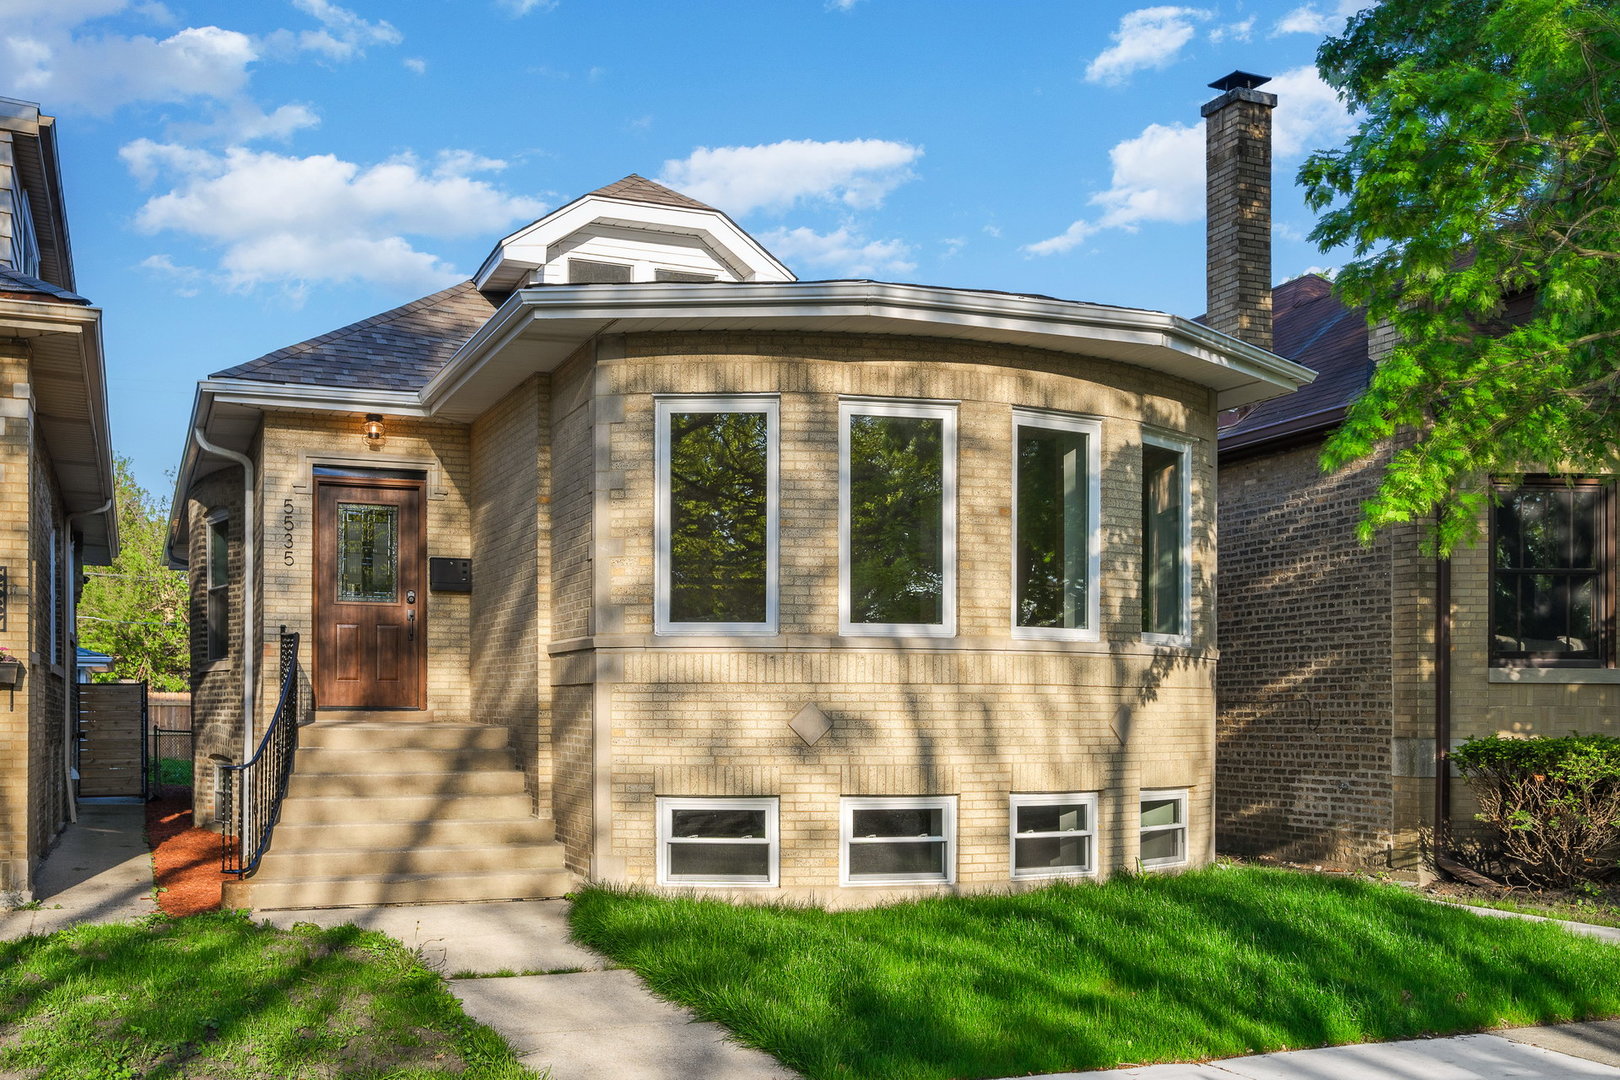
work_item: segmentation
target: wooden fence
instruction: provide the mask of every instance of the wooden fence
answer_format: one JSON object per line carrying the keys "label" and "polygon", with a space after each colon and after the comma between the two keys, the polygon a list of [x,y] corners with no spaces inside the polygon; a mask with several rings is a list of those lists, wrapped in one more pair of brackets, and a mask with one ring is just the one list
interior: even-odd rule
{"label": "wooden fence", "polygon": [[105,684],[79,684],[80,712],[78,759],[79,797],[140,796],[144,794],[142,769],[143,709],[147,690],[144,683],[109,683]]}

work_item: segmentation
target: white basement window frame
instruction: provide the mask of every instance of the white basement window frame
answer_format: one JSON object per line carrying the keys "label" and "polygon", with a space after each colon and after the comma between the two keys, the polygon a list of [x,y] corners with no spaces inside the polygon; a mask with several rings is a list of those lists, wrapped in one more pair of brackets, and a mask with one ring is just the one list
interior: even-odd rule
{"label": "white basement window frame", "polygon": [[[779,799],[775,797],[716,797],[659,797],[655,798],[657,822],[656,881],[661,886],[705,886],[735,888],[765,888],[778,886],[780,858],[779,825]],[[761,874],[683,873],[679,853],[674,850],[717,846],[744,847],[762,846],[766,849],[765,872]],[[737,811],[756,812],[761,815],[762,829],[759,835],[753,835],[754,830],[736,830],[740,835],[677,835],[679,814],[684,811],[725,813]],[[724,824],[717,822],[718,831],[725,832]]]}
{"label": "white basement window frame", "polygon": [[[654,595],[655,635],[704,634],[776,635],[779,629],[779,537],[780,533],[779,446],[779,400],[774,396],[752,395],[681,395],[655,399],[655,578]],[[759,621],[697,621],[672,617],[673,519],[671,468],[671,440],[672,418],[680,414],[763,414],[766,426],[766,530],[764,618]]]}
{"label": "white basement window frame", "polygon": [[[1009,845],[1010,877],[1015,880],[1091,875],[1096,873],[1097,795],[1093,793],[1014,793],[1009,796]],[[1020,853],[1025,853],[1024,862],[1032,862],[1035,851],[1042,846],[1062,848],[1067,843],[1077,848],[1073,861],[1050,860],[1043,866],[1020,866]]]}
{"label": "white basement window frame", "polygon": [[[1139,863],[1143,869],[1163,869],[1187,865],[1189,860],[1188,829],[1187,821],[1189,798],[1187,789],[1162,789],[1140,791],[1141,806]],[[1150,839],[1156,843],[1164,836],[1173,837],[1174,853],[1150,858],[1140,856]],[[1165,806],[1172,808],[1169,821],[1157,812]],[[1149,813],[1154,815],[1150,824]],[[1150,803],[1155,808],[1150,811]]]}
{"label": "white basement window frame", "polygon": [[[840,809],[840,884],[846,886],[883,886],[925,884],[954,884],[956,876],[956,795],[946,796],[842,797]],[[858,865],[864,858],[854,849],[869,848],[913,849],[924,844],[940,850],[940,871],[893,872],[883,873],[861,871]],[[906,834],[895,832],[857,834],[857,819],[865,811],[909,811],[937,813],[938,829]]]}
{"label": "white basement window frame", "polygon": [[[844,399],[839,405],[839,618],[841,636],[904,637],[954,637],[956,633],[957,551],[956,539],[957,497],[957,403],[940,401],[907,401],[888,399]],[[878,417],[937,420],[941,426],[940,617],[936,623],[854,622],[852,587],[852,489],[851,424],[856,417]]]}
{"label": "white basement window frame", "polygon": [[[1099,620],[1101,471],[1100,466],[1101,421],[1095,418],[1018,408],[1013,409],[1012,426],[1011,633],[1015,639],[1036,640],[1099,641]],[[1084,436],[1083,462],[1075,462],[1084,469],[1084,476],[1074,477],[1075,491],[1083,501],[1079,525],[1083,532],[1082,564],[1084,599],[1073,613],[1075,626],[1023,625],[1027,617],[1023,600],[1023,569],[1020,565],[1022,542],[1019,511],[1022,502],[1021,429],[1032,428]]]}
{"label": "white basement window frame", "polygon": [[[1144,459],[1142,491],[1143,495],[1143,533],[1140,546],[1142,561],[1141,587],[1144,591],[1144,621],[1142,641],[1150,645],[1190,647],[1192,643],[1191,600],[1192,585],[1191,486],[1192,442],[1184,438],[1145,431],[1142,436]],[[1180,500],[1179,533],[1179,572],[1175,581],[1179,591],[1177,612],[1179,633],[1155,632],[1148,627],[1148,601],[1145,595],[1151,580],[1151,572],[1148,564],[1150,545],[1147,527],[1148,520],[1146,461],[1149,447],[1177,455],[1176,468],[1179,474],[1178,496]]]}

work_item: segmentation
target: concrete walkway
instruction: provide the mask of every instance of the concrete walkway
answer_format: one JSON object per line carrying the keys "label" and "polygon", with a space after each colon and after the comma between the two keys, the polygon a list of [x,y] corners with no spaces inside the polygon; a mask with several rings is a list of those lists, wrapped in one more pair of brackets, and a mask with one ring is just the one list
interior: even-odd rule
{"label": "concrete walkway", "polygon": [[40,906],[38,910],[0,910],[0,939],[16,939],[32,934],[47,934],[79,922],[118,922],[147,915],[157,910],[149,849],[145,841],[143,804],[80,804],[78,822],[65,828],[39,868],[34,898]]}
{"label": "concrete walkway", "polygon": [[[613,969],[603,958],[568,941],[566,901],[555,900],[264,912],[263,917],[280,928],[308,922],[325,927],[349,923],[386,933],[418,951],[425,963],[451,978],[450,987],[470,1016],[498,1031],[531,1069],[551,1069],[552,1080],[790,1080],[796,1076],[766,1054],[733,1043],[719,1024],[696,1021],[688,1011],[655,997],[630,970]],[[506,977],[475,977],[502,972]]]}

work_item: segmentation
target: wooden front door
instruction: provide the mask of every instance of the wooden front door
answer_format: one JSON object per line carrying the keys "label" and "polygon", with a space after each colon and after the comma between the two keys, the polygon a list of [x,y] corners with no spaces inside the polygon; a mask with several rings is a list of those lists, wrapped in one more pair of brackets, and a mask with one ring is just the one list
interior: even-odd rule
{"label": "wooden front door", "polygon": [[315,582],[315,689],[317,705],[324,708],[420,709],[425,707],[425,613],[424,593],[425,533],[422,510],[423,486],[419,480],[347,477],[317,482]]}

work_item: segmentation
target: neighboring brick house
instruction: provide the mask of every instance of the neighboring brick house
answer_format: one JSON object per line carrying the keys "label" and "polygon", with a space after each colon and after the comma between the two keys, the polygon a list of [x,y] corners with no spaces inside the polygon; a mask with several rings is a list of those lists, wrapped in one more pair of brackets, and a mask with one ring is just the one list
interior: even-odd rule
{"label": "neighboring brick house", "polygon": [[721,212],[634,175],[573,202],[501,241],[473,280],[202,380],[176,496],[171,555],[192,568],[199,816],[220,804],[210,767],[250,754],[273,708],[277,628],[302,634],[300,663],[321,709],[303,730],[292,789],[270,852],[252,883],[252,904],[557,894],[579,878],[769,894],[868,896],[994,888],[1029,879],[1203,863],[1213,852],[1215,415],[1293,389],[1311,373],[1222,333],[1169,314],[1036,296],[860,281],[800,281]]}
{"label": "neighboring brick house", "polygon": [[75,677],[76,639],[73,618],[81,565],[106,565],[116,552],[116,517],[111,511],[113,478],[101,348],[100,311],[76,293],[53,121],[31,103],[0,98],[0,642],[9,661],[0,665],[0,893],[31,896],[33,873],[55,834],[76,812],[71,774],[76,723],[68,687]]}
{"label": "neighboring brick house", "polygon": [[1614,631],[1616,585],[1614,476],[1563,479],[1536,475],[1498,489],[1502,502],[1481,522],[1484,540],[1441,563],[1421,553],[1421,525],[1391,527],[1365,547],[1355,539],[1361,504],[1375,491],[1387,453],[1329,475],[1318,464],[1322,446],[1394,340],[1386,327],[1369,333],[1363,312],[1345,309],[1324,279],[1312,275],[1279,286],[1275,294],[1276,351],[1319,372],[1315,383],[1296,394],[1227,415],[1219,438],[1219,706],[1217,828],[1220,850],[1311,861],[1328,859],[1415,870],[1422,864],[1423,836],[1438,816],[1466,834],[1475,808],[1461,783],[1435,784],[1436,748],[1489,734],[1562,735],[1577,731],[1620,735],[1620,682]]}

